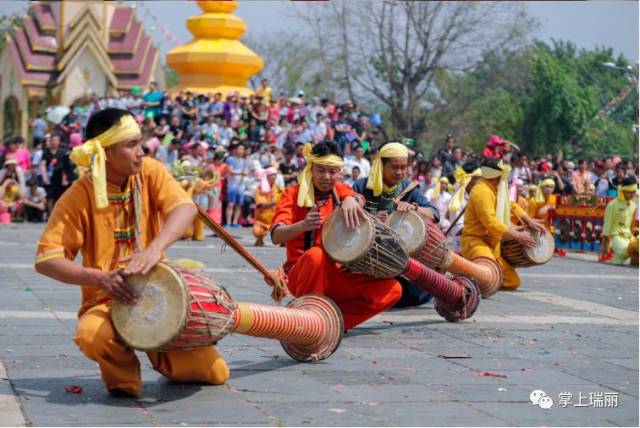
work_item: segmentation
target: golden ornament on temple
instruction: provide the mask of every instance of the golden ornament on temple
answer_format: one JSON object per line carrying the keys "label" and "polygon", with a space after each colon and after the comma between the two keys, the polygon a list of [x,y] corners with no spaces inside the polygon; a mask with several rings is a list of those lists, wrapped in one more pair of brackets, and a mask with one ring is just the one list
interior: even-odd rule
{"label": "golden ornament on temple", "polygon": [[204,13],[198,16],[190,17],[187,22],[187,27],[194,36],[193,40],[167,53],[167,64],[180,75],[180,83],[171,89],[172,92],[189,91],[196,93],[222,92],[223,96],[232,91],[248,95],[254,92],[247,87],[247,80],[253,75],[261,71],[264,65],[262,58],[239,41],[247,28],[243,20],[231,14],[238,6],[237,1],[197,1],[198,5]]}

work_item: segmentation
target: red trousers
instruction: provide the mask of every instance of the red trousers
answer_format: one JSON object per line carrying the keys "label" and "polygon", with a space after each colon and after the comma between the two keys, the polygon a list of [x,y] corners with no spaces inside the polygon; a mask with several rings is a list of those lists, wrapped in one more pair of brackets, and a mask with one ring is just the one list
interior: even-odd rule
{"label": "red trousers", "polygon": [[304,253],[288,273],[288,287],[291,293],[296,297],[306,294],[315,293],[329,297],[336,303],[343,315],[345,332],[377,314],[390,308],[399,300],[402,294],[402,286],[394,279],[378,279],[362,274],[358,274],[340,270],[337,264],[332,261],[321,247],[313,247]]}

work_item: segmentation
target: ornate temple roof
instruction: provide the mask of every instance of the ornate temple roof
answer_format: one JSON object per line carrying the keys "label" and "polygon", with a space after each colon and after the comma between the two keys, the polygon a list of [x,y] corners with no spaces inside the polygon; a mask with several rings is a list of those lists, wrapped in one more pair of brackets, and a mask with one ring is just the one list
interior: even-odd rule
{"label": "ornate temple roof", "polygon": [[41,1],[32,3],[20,27],[16,28],[13,36],[7,36],[6,47],[16,63],[20,80],[25,87],[41,92],[48,86],[55,86],[65,76],[65,70],[84,49],[90,49],[114,89],[128,90],[135,86],[145,86],[151,80],[159,58],[159,51],[145,32],[142,24],[136,20],[133,8],[123,4],[113,3],[75,2],[72,10],[73,16],[67,16],[63,23],[59,22],[64,14],[60,12],[62,2]]}

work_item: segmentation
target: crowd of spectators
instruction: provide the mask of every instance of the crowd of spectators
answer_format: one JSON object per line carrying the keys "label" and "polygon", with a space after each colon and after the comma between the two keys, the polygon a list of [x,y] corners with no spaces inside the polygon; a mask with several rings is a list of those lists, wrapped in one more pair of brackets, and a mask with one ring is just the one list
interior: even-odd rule
{"label": "crowd of spectators", "polygon": [[[39,115],[31,124],[33,139],[31,148],[22,137],[8,137],[0,151],[0,224],[15,221],[45,221],[56,201],[78,176],[79,172],[69,158],[70,149],[83,142],[84,129],[91,113],[107,107],[127,109],[136,117],[141,128],[145,153],[161,162],[176,175],[183,175],[185,170],[213,184],[198,201],[211,211],[218,209],[217,219],[230,226],[249,225],[254,221],[255,193],[264,171],[271,166],[277,169],[276,183],[283,188],[296,182],[296,176],[305,168],[304,145],[329,139],[337,143],[345,159],[344,181],[350,183],[368,175],[376,150],[386,139],[377,119],[364,114],[358,105],[350,101],[340,103],[324,98],[307,98],[302,90],[291,97],[284,93],[274,96],[267,80],[263,79],[255,94],[197,94],[182,92],[174,96],[161,92],[153,81],[145,93],[139,88],[112,98],[90,97],[82,103],[72,105],[68,114],[58,123],[52,123]],[[497,136],[490,136],[483,152],[478,154],[458,146],[454,137],[449,134],[431,157],[411,148],[411,160],[407,175],[420,183],[421,190],[427,195],[442,176],[451,184],[455,184],[455,170],[466,162],[483,156],[500,157],[512,165],[512,180],[524,190],[544,177],[552,177],[556,183],[555,191],[560,194],[584,193],[613,198],[623,177],[638,174],[636,162],[611,155],[602,159],[570,161],[546,156],[531,158]]]}

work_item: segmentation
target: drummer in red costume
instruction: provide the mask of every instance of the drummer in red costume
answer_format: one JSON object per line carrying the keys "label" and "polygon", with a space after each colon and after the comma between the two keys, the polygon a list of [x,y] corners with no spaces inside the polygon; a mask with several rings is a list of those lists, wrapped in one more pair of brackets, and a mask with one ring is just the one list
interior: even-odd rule
{"label": "drummer in red costume", "polygon": [[363,214],[364,199],[358,195],[347,185],[339,182],[342,173],[343,161],[334,142],[326,140],[311,149],[311,145],[307,145],[304,152],[307,165],[298,178],[298,185],[287,188],[280,199],[273,222],[271,237],[274,244],[286,244],[287,259],[283,267],[288,274],[288,284],[290,292],[295,296],[311,293],[317,293],[328,297],[335,301],[343,314],[346,331],[389,308],[400,298],[402,291],[400,284],[394,279],[376,279],[367,275],[357,274],[342,270],[339,265],[331,261],[322,247],[321,237],[322,225],[324,221],[334,209],[340,209],[345,218],[345,222],[348,227],[357,227]]}

